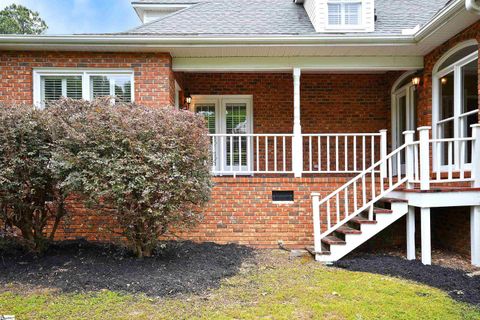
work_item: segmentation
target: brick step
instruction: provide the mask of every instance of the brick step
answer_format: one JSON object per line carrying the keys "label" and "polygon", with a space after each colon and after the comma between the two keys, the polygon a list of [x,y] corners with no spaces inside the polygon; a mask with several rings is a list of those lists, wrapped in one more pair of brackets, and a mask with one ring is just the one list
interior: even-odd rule
{"label": "brick step", "polygon": [[321,241],[326,244],[331,245],[345,245],[346,243],[345,241],[341,239],[334,236],[328,236],[324,238]]}
{"label": "brick step", "polygon": [[361,234],[362,232],[360,230],[348,227],[349,226],[342,226],[337,229],[336,232],[343,234]]}
{"label": "brick step", "polygon": [[[376,214],[392,214],[393,212],[392,210],[384,208],[374,208],[374,211],[372,211]],[[368,213],[368,209],[366,212]]]}
{"label": "brick step", "polygon": [[408,202],[408,200],[395,198],[383,198],[378,202],[385,203],[400,203],[404,202],[404,203]]}
{"label": "brick step", "polygon": [[377,222],[378,221],[372,220],[370,220],[366,218],[360,217],[357,216],[357,217],[351,219],[350,221],[357,224],[376,224]]}

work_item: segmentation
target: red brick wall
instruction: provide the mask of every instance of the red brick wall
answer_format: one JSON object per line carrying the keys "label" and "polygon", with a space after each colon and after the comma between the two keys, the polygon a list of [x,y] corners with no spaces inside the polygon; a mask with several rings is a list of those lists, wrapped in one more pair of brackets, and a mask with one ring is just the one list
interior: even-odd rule
{"label": "red brick wall", "polygon": [[[319,192],[323,198],[349,180],[348,176],[329,177],[319,178],[303,178],[299,179],[283,177],[271,178],[249,178],[218,177],[214,178],[214,186],[211,200],[205,208],[203,212],[204,217],[201,223],[191,231],[176,234],[182,239],[187,239],[197,241],[211,241],[219,243],[237,243],[262,248],[269,248],[276,247],[281,240],[289,248],[300,248],[313,243],[313,232],[310,196],[312,192]],[[57,240],[84,238],[94,241],[121,241],[121,237],[117,234],[112,234],[109,229],[116,228],[111,221],[103,214],[92,209],[87,209],[74,198],[69,203],[68,208],[74,213],[61,225],[57,234]],[[271,198],[273,190],[294,191],[295,202],[291,204],[273,204]]]}
{"label": "red brick wall", "polygon": [[[391,83],[396,80],[398,73],[386,73],[382,74],[303,74],[301,78],[301,119],[303,133],[375,132],[388,128],[389,122],[390,97]],[[190,73],[181,75],[183,79],[183,86],[193,95],[253,95],[254,133],[291,133],[293,129],[293,77],[291,73]]]}
{"label": "red brick wall", "polygon": [[174,96],[171,91],[173,80],[173,73],[171,69],[171,56],[167,53],[96,53],[74,52],[26,52],[0,51],[0,103],[24,103],[31,104],[33,100],[33,68],[111,68],[130,69],[134,70],[135,84],[135,98],[137,103],[152,106],[164,106],[173,104]]}
{"label": "red brick wall", "polygon": [[470,256],[470,208],[466,207],[459,207],[455,208],[437,208],[432,210],[432,216],[431,220],[432,226],[432,247],[443,248],[460,253],[466,256]]}

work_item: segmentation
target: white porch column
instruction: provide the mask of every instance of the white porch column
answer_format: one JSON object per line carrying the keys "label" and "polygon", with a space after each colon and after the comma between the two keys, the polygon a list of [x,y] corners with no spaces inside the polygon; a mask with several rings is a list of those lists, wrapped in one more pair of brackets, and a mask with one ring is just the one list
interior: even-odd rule
{"label": "white porch column", "polygon": [[415,207],[409,205],[408,209],[406,225],[407,247],[407,259],[410,260],[415,260],[416,258],[415,245]]}
{"label": "white porch column", "polygon": [[300,105],[301,101],[300,90],[300,84],[301,68],[294,68],[293,71],[294,97],[294,122],[293,129],[292,152],[292,163],[294,175],[296,177],[302,177],[303,165],[303,144],[301,124],[301,118]]}
{"label": "white porch column", "polygon": [[472,206],[471,209],[470,216],[471,238],[471,261],[472,265],[476,266],[480,266],[480,206]]}
{"label": "white porch column", "polygon": [[431,233],[430,208],[421,208],[421,259],[423,264],[427,265],[431,265]]}

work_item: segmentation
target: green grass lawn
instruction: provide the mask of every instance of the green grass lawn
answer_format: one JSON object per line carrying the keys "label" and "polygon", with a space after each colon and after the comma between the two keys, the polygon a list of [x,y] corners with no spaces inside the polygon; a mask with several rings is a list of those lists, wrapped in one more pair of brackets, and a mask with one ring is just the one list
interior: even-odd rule
{"label": "green grass lawn", "polygon": [[127,295],[106,291],[83,294],[63,294],[50,289],[22,290],[13,287],[3,288],[0,294],[0,314],[14,314],[19,319],[272,319],[466,319],[480,319],[480,310],[450,299],[447,294],[439,290],[407,281],[384,276],[362,273],[357,273],[324,267],[319,264],[300,259],[294,262],[287,262],[283,264],[260,264],[260,266],[247,268],[234,277],[223,280],[220,288],[212,290],[201,295],[183,295],[171,298],[153,298],[140,295]]}

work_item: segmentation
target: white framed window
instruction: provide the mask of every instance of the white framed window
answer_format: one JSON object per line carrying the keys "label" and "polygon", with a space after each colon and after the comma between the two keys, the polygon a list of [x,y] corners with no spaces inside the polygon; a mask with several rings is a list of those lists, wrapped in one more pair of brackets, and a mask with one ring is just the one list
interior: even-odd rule
{"label": "white framed window", "polygon": [[[478,122],[479,109],[478,104],[478,46],[476,42],[466,42],[456,47],[439,60],[434,70],[433,81],[432,126],[432,134],[434,139],[471,137],[472,132],[470,126]],[[461,165],[467,168],[471,162],[471,142],[454,142],[451,160],[455,169],[459,169]],[[433,160],[435,170],[447,170],[449,161],[447,147],[443,144],[434,148]]]}
{"label": "white framed window", "polygon": [[33,73],[33,88],[34,102],[37,107],[44,107],[46,102],[60,99],[62,97],[77,99],[91,100],[103,96],[110,96],[119,101],[130,102],[134,102],[134,75],[133,70],[103,69],[90,69],[86,70],[72,69],[35,69]]}
{"label": "white framed window", "polygon": [[352,28],[363,27],[362,8],[363,4],[361,0],[329,0],[327,3],[327,28],[331,28],[340,29],[344,28],[347,29]]}

